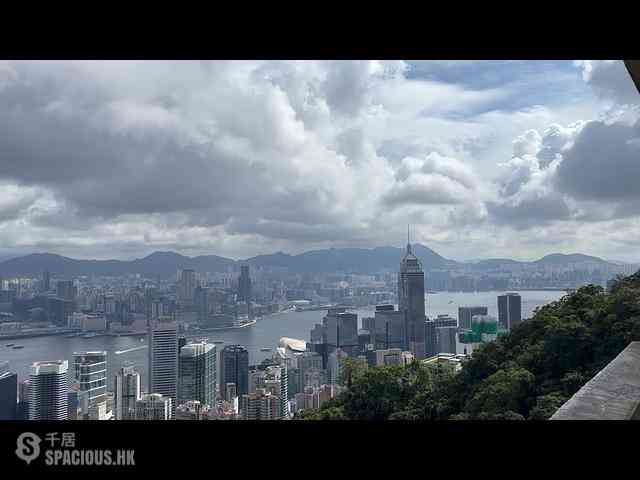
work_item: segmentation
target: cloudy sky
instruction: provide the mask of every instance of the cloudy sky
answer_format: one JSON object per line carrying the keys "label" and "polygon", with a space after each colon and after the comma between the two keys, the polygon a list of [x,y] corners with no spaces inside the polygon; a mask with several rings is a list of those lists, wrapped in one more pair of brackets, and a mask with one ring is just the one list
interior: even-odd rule
{"label": "cloudy sky", "polygon": [[399,245],[405,244],[406,224],[411,222],[414,241],[424,243],[445,256],[459,260],[494,257],[530,260],[552,252],[580,252],[617,260],[640,261],[640,99],[621,61],[277,61],[170,61],[27,61],[0,63],[0,256],[47,251],[78,258],[136,258],[158,250],[175,250],[187,255],[214,254],[237,258],[278,251],[293,253],[326,247]]}

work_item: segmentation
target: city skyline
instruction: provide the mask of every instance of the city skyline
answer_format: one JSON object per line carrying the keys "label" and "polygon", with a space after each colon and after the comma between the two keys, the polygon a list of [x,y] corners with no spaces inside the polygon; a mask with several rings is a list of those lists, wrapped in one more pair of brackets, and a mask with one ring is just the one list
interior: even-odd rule
{"label": "city skyline", "polygon": [[[4,61],[0,63],[0,126],[3,156],[0,172],[0,258],[40,251],[89,258],[139,258],[152,251],[177,250],[190,256],[212,252],[232,259],[279,251],[293,253],[331,247],[400,245],[406,223],[414,224],[414,240],[458,260],[503,257],[528,260],[552,252],[578,252],[630,262],[640,261],[633,249],[640,235],[640,220],[637,208],[638,95],[621,61],[215,61],[211,62],[105,61]],[[610,168],[600,168],[605,158]]]}

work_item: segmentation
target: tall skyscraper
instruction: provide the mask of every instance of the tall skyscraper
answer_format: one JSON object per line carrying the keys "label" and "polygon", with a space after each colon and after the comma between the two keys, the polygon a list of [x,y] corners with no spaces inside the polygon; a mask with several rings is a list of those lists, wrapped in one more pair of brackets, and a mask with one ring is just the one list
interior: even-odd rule
{"label": "tall skyscraper", "polygon": [[349,313],[343,308],[331,308],[323,320],[323,330],[324,336],[323,341],[327,344],[328,352],[332,352],[337,348],[341,348],[346,352],[350,354],[355,354],[358,350],[358,335],[357,314]]}
{"label": "tall skyscraper", "polygon": [[17,420],[17,394],[18,390],[17,373],[9,371],[8,362],[2,362],[0,365],[0,420]]}
{"label": "tall skyscraper", "polygon": [[178,348],[177,325],[171,318],[161,318],[157,321],[151,323],[149,330],[149,340],[148,344],[149,356],[149,393],[159,394],[171,398],[171,407],[175,409],[177,398],[178,364]]}
{"label": "tall skyscraper", "polygon": [[393,305],[380,305],[376,307],[374,319],[374,329],[372,333],[372,341],[375,349],[397,348],[404,349],[408,349],[407,326],[407,316],[405,312],[400,310],[395,310]]}
{"label": "tall skyscraper", "polygon": [[185,269],[181,271],[178,292],[178,299],[182,304],[187,305],[193,305],[194,300],[194,296],[196,285],[196,272],[192,269]]}
{"label": "tall skyscraper", "polygon": [[197,400],[200,404],[212,407],[215,405],[216,371],[216,348],[214,344],[210,344],[205,342],[199,343],[191,343],[187,344],[181,348],[179,358],[178,401],[178,405],[194,400]]}
{"label": "tall skyscraper", "polygon": [[460,329],[471,329],[472,317],[475,315],[488,315],[488,308],[485,306],[463,306],[458,308],[458,324]]}
{"label": "tall skyscraper", "polygon": [[73,354],[74,360],[74,378],[78,382],[80,391],[87,392],[88,398],[88,409],[92,412],[106,412],[107,356],[107,351],[95,351],[91,352],[82,352]]}
{"label": "tall skyscraper", "polygon": [[251,280],[249,272],[249,265],[241,265],[241,272],[238,283],[238,301],[250,302],[252,294],[252,287]]}
{"label": "tall skyscraper", "polygon": [[142,398],[136,401],[135,414],[135,420],[169,420],[173,418],[173,410],[175,410],[175,406],[173,406],[171,398],[157,393],[142,394]]}
{"label": "tall skyscraper", "polygon": [[428,358],[437,355],[438,351],[438,344],[437,329],[436,324],[434,320],[428,320],[424,323],[425,335],[425,357]]}
{"label": "tall skyscraper", "polygon": [[222,349],[221,357],[220,394],[221,398],[226,398],[226,387],[227,383],[235,383],[237,395],[240,397],[245,394],[249,393],[248,384],[248,377],[249,367],[248,352],[246,348],[240,345],[229,345]]}
{"label": "tall skyscraper", "polygon": [[[43,274],[42,292],[47,292],[51,289],[50,278],[50,272],[48,271],[44,271]],[[1,289],[1,284],[0,287]]]}
{"label": "tall skyscraper", "polygon": [[114,392],[115,420],[128,420],[135,419],[136,411],[136,402],[141,399],[141,381],[140,376],[133,366],[125,366],[118,370],[115,379]]}
{"label": "tall skyscraper", "polygon": [[424,273],[419,259],[413,254],[411,245],[408,241],[405,255],[401,261],[398,279],[398,311],[405,312],[407,329],[406,333],[407,337],[407,349],[413,353],[418,360],[425,358],[425,343],[424,330],[423,326],[426,319],[425,314],[425,300]]}
{"label": "tall skyscraper", "polygon": [[66,420],[68,417],[68,392],[69,388],[68,365],[68,360],[52,361],[36,362],[32,364],[30,376],[29,389],[29,420]]}
{"label": "tall skyscraper", "polygon": [[520,295],[517,293],[506,293],[508,294],[498,296],[498,321],[501,327],[506,330],[509,330],[519,323],[520,323],[522,318],[521,299]]}

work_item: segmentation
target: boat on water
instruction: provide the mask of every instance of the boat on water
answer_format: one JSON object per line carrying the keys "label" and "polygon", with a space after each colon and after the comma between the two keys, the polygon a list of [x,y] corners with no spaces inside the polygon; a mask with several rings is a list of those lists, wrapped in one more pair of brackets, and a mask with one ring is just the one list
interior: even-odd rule
{"label": "boat on water", "polygon": [[263,352],[268,352],[272,350],[272,349],[268,347],[263,347],[265,348],[261,348],[260,351]]}
{"label": "boat on water", "polygon": [[99,334],[91,332],[93,333],[89,333],[82,335],[82,338],[88,339],[89,338],[93,338],[97,336]]}
{"label": "boat on water", "polygon": [[15,345],[11,348],[16,349],[21,349],[25,347],[22,345]]}
{"label": "boat on water", "polygon": [[212,343],[217,344],[222,344],[225,342],[223,341],[215,341]]}
{"label": "boat on water", "polygon": [[6,347],[11,347],[15,345],[12,343],[8,343],[10,344],[6,344]]}

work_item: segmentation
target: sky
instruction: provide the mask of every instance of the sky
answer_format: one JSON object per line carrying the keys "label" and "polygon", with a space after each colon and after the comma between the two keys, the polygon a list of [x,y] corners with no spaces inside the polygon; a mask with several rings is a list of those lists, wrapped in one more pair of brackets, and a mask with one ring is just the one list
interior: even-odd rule
{"label": "sky", "polygon": [[280,251],[293,254],[329,247],[404,246],[407,224],[411,224],[412,242],[423,243],[449,259],[466,260],[495,257],[533,260],[551,252],[589,254],[622,261],[640,262],[640,96],[620,61],[0,61],[0,257],[47,251],[75,258],[134,259],[158,250],[172,250],[187,255],[215,254],[237,259]]}

